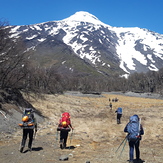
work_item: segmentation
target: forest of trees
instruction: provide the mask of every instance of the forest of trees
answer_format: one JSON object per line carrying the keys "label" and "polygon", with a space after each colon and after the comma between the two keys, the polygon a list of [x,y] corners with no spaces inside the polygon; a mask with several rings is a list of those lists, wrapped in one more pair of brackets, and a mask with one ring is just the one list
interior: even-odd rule
{"label": "forest of trees", "polygon": [[35,67],[31,65],[28,58],[31,54],[29,52],[25,52],[25,49],[23,43],[20,38],[16,40],[11,39],[8,34],[8,28],[4,28],[8,24],[5,22],[0,22],[0,79],[1,77],[0,84],[0,89],[11,88],[15,88],[25,92],[32,92],[40,94],[41,93],[62,93],[67,90],[82,91],[84,92],[89,91],[103,92],[114,91],[120,91],[127,92],[125,91],[141,92],[145,92],[158,93],[163,94],[163,68],[157,72],[153,71],[146,73],[134,73],[130,75],[127,79],[123,77],[114,76],[106,78],[101,79],[85,77],[73,77],[63,75],[57,73],[54,67],[48,68],[43,68]]}

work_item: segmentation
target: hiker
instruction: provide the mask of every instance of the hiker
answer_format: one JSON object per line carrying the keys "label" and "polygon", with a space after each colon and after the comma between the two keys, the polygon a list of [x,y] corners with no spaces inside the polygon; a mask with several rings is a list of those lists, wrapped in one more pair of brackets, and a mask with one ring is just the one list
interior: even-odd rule
{"label": "hiker", "polygon": [[120,107],[119,106],[115,112],[116,114],[117,112],[117,124],[121,124],[122,111],[122,108]]}
{"label": "hiker", "polygon": [[60,148],[62,149],[66,148],[67,141],[68,135],[68,134],[72,128],[73,131],[73,128],[71,124],[70,118],[70,114],[68,112],[64,112],[61,116],[60,121],[59,119],[59,124],[57,130],[58,131],[60,131]]}
{"label": "hiker", "polygon": [[112,111],[112,103],[110,101],[110,105],[109,105]]}
{"label": "hiker", "polygon": [[115,101],[116,102],[118,102],[118,98],[116,96]]}
{"label": "hiker", "polygon": [[20,152],[22,153],[25,146],[26,140],[28,135],[29,135],[28,150],[28,151],[32,151],[32,144],[34,132],[34,128],[35,130],[35,134],[37,131],[37,125],[36,118],[34,116],[32,108],[26,108],[22,116],[22,123],[19,124],[19,126],[23,129],[23,133],[21,145]]}
{"label": "hiker", "polygon": [[129,162],[132,163],[133,163],[134,155],[134,149],[135,147],[136,157],[136,161],[140,161],[141,160],[140,157],[140,152],[139,148],[141,137],[141,135],[144,135],[144,131],[142,125],[140,124],[140,120],[138,116],[139,115],[134,115],[130,117],[130,121],[129,122],[124,129],[125,130],[123,131],[128,133],[127,137],[129,144]]}

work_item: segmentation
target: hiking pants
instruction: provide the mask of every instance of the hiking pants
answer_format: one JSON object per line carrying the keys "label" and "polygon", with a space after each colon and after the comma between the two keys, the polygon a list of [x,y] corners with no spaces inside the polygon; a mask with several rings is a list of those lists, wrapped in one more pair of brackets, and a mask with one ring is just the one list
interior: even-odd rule
{"label": "hiking pants", "polygon": [[26,140],[27,138],[28,133],[29,135],[29,139],[28,148],[31,148],[32,146],[33,136],[34,130],[32,129],[23,129],[23,135],[22,142],[21,146],[24,147],[25,147]]}
{"label": "hiking pants", "polygon": [[122,116],[122,114],[117,114],[117,124],[120,124],[122,122],[120,120]]}
{"label": "hiking pants", "polygon": [[137,159],[141,158],[140,157],[140,153],[139,148],[140,140],[136,140],[138,141],[129,141],[129,156],[130,160],[133,160],[134,158],[134,148],[135,146],[136,158]]}
{"label": "hiking pants", "polygon": [[62,131],[61,129],[60,134],[60,141],[63,141],[65,148],[66,146],[68,135],[68,131],[63,131],[65,130]]}

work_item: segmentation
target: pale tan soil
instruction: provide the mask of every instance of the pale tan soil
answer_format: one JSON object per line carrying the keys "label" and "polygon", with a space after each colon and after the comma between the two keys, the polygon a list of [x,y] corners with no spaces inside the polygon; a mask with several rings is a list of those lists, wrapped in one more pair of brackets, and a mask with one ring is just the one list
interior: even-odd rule
{"label": "pale tan soil", "polygon": [[[129,117],[134,114],[138,114],[140,118],[146,134],[144,135],[140,145],[141,159],[148,163],[163,163],[163,100],[134,97],[130,97],[119,95],[103,94],[103,97],[88,97],[73,96],[66,94],[68,95],[57,95],[59,96],[47,95],[44,100],[39,99],[36,101],[31,101],[32,105],[41,111],[45,116],[50,117],[41,124],[39,124],[39,130],[33,143],[33,151],[31,152],[20,153],[18,150],[21,141],[22,131],[18,130],[10,139],[10,137],[0,142],[0,163],[22,163],[27,162],[42,163],[55,162],[53,163],[61,162],[59,160],[60,156],[65,155],[69,157],[68,163],[84,163],[89,160],[92,163],[120,163],[127,162],[128,158],[128,143],[124,148],[123,152],[121,153],[123,146],[116,152],[115,152],[124,139],[126,135],[123,130],[128,121]],[[56,134],[56,129],[61,113],[66,111],[70,112],[72,124],[74,128],[73,136],[71,138],[72,132],[69,133],[70,138],[67,145],[76,147],[73,149],[66,149],[62,150],[60,149]],[[115,111],[119,106],[123,108],[122,124],[116,124],[116,116]],[[120,100],[111,104],[113,104],[113,109],[110,111],[108,98],[114,98],[116,97]]]}

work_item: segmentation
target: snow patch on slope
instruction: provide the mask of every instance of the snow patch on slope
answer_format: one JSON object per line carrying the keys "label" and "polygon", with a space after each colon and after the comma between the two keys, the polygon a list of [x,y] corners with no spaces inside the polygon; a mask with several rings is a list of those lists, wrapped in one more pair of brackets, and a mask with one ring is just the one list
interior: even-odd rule
{"label": "snow patch on slope", "polygon": [[[133,58],[134,59],[135,59],[141,63],[142,64],[147,66],[147,57],[151,60],[153,61],[152,55],[150,54],[145,55],[135,49],[136,44],[137,43],[135,42],[139,40],[141,44],[142,44],[144,49],[143,50],[147,52],[149,46],[153,50],[155,54],[155,55],[162,59],[163,59],[163,48],[159,45],[162,44],[163,46],[163,38],[160,38],[159,35],[157,41],[155,36],[151,34],[153,33],[147,32],[143,29],[137,28],[137,27],[135,28],[114,28],[115,31],[118,37],[119,37],[118,44],[116,47],[118,55],[121,60],[120,67],[121,68],[125,71],[128,72],[125,67],[125,66],[129,68],[131,70],[135,70],[135,66]],[[157,71],[158,69],[152,63],[149,68],[149,69]]]}

